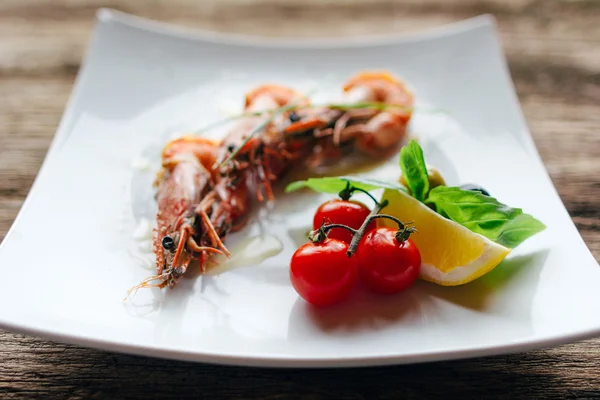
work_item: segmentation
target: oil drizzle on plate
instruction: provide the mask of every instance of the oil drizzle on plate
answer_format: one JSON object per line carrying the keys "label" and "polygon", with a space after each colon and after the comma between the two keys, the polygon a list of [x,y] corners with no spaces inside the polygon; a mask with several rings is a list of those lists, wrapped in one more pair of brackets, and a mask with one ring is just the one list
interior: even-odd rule
{"label": "oil drizzle on plate", "polygon": [[261,263],[265,260],[278,254],[283,250],[283,244],[276,236],[268,234],[258,234],[260,235],[249,236],[242,239],[229,249],[232,255],[229,259],[220,255],[214,258],[212,265],[207,268],[206,275],[218,275],[224,272],[237,268],[247,266],[257,265]]}

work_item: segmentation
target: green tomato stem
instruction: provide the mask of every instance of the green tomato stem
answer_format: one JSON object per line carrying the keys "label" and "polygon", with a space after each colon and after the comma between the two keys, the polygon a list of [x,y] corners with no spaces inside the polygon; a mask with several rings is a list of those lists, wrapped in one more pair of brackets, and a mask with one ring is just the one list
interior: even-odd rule
{"label": "green tomato stem", "polygon": [[340,191],[338,195],[342,200],[346,201],[350,199],[352,194],[352,187],[350,182],[348,180],[346,186],[342,191]]}
{"label": "green tomato stem", "polygon": [[335,228],[342,228],[347,230],[354,235],[358,232],[354,229],[346,225],[340,224],[326,224],[328,225],[323,224],[320,228],[309,233],[309,239],[314,243],[320,242],[326,239],[328,231]]}
{"label": "green tomato stem", "polygon": [[406,241],[412,233],[417,232],[417,230],[413,227],[407,227],[405,223],[393,216],[385,214],[378,214],[388,203],[386,199],[382,203],[378,203],[376,206],[365,220],[361,226],[355,233],[348,250],[347,254],[350,258],[354,254],[360,241],[364,235],[369,224],[376,219],[381,218],[389,219],[397,223],[398,229],[395,238],[399,243]]}
{"label": "green tomato stem", "polygon": [[398,229],[397,234],[396,232],[395,239],[400,243],[401,243],[409,239],[410,235],[417,232],[417,229],[413,227],[405,227],[402,229]]}
{"label": "green tomato stem", "polygon": [[342,228],[347,230],[352,233],[353,237],[346,255],[349,257],[353,256],[370,223],[376,219],[381,218],[389,219],[393,221],[398,225],[398,229],[395,238],[399,243],[406,241],[412,233],[418,232],[415,227],[408,227],[399,219],[393,216],[386,214],[379,214],[381,210],[388,205],[388,201],[385,200],[380,203],[376,201],[376,205],[364,221],[360,228],[356,230],[346,225],[340,224],[323,224],[316,230],[310,232],[309,239],[314,243],[323,242],[327,237],[327,232],[334,228]]}
{"label": "green tomato stem", "polygon": [[379,214],[371,217],[370,218],[371,221],[378,218],[382,218],[389,219],[397,223],[398,227],[398,230],[394,238],[400,243],[407,241],[411,234],[417,232],[416,228],[412,227],[407,227],[405,223],[393,216],[385,214]]}
{"label": "green tomato stem", "polygon": [[347,256],[351,257],[355,252],[361,239],[364,235],[368,226],[372,221],[378,215],[380,211],[388,205],[388,200],[384,200],[380,203],[377,203],[376,205],[367,217],[361,226],[356,232],[353,236],[351,243],[347,252]]}
{"label": "green tomato stem", "polygon": [[354,187],[350,188],[351,192],[357,191],[361,192],[365,194],[373,200],[376,205],[379,204],[378,200],[366,190],[360,188]]}
{"label": "green tomato stem", "polygon": [[351,185],[350,181],[347,181],[347,184],[345,188],[341,191],[340,191],[338,195],[341,199],[346,201],[350,199],[353,193],[353,192],[358,191],[363,193],[370,197],[376,205],[379,204],[378,200],[366,190]]}
{"label": "green tomato stem", "polygon": [[371,217],[370,216],[371,221],[378,218],[389,219],[397,223],[398,225],[399,230],[403,230],[406,228],[404,223],[400,220],[397,218],[387,214],[378,214]]}

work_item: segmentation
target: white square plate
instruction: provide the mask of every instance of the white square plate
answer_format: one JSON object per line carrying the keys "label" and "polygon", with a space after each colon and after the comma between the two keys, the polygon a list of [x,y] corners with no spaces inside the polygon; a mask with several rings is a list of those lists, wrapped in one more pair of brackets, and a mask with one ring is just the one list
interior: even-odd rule
{"label": "white square plate", "polygon": [[[19,215],[0,248],[0,265],[5,281],[0,294],[0,327],[57,340],[122,352],[204,362],[284,367],[377,365],[461,358],[521,351],[591,337],[600,333],[600,269],[579,235],[545,171],[526,127],[490,17],[480,17],[415,36],[371,39],[364,41],[283,42],[189,32],[107,10],[101,10],[91,44],[64,116],[41,171]],[[362,69],[388,69],[406,79],[415,90],[418,102],[446,110],[447,114],[416,112],[411,128],[421,138],[427,160],[441,169],[452,184],[476,181],[503,201],[535,215],[549,227],[523,244],[496,270],[471,284],[447,289],[420,281],[403,295],[381,298],[367,296],[328,310],[314,310],[298,299],[288,280],[288,260],[322,196],[306,193],[281,195],[274,210],[266,215],[282,242],[284,251],[258,265],[235,269],[219,276],[189,277],[171,291],[142,290],[131,301],[123,302],[126,290],[152,273],[138,264],[142,250],[131,238],[137,222],[153,208],[148,178],[157,166],[151,156],[173,132],[194,129],[219,118],[221,105],[242,100],[243,92],[258,82],[273,81],[305,89],[312,85],[327,91]],[[367,174],[397,178],[396,159]],[[257,235],[261,227],[255,222],[239,235]],[[145,175],[139,172],[141,160],[151,160]]]}

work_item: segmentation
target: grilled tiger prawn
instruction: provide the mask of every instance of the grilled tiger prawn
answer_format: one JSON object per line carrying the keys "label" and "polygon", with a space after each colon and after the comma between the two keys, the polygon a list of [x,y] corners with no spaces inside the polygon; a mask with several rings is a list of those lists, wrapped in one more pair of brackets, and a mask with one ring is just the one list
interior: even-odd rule
{"label": "grilled tiger prawn", "polygon": [[[349,80],[344,87],[345,99],[350,106],[330,105],[319,107],[311,106],[307,99],[291,88],[275,85],[262,85],[247,93],[245,101],[246,116],[237,123],[220,143],[195,136],[188,136],[170,141],[162,152],[162,168],[156,179],[158,211],[156,228],[153,233],[153,243],[157,266],[157,274],[145,280],[134,288],[153,286],[172,288],[186,271],[193,260],[198,260],[203,272],[212,254],[230,255],[223,241],[227,235],[244,226],[253,195],[259,202],[275,200],[271,185],[291,168],[341,157],[344,153],[341,149],[353,148],[368,155],[379,157],[387,153],[403,140],[410,117],[413,98],[402,82],[386,73],[372,72],[358,74]],[[352,102],[372,102],[381,106],[372,108],[352,107]]]}
{"label": "grilled tiger prawn", "polygon": [[285,128],[288,135],[312,129],[314,137],[327,139],[314,149],[315,156],[335,159],[343,155],[342,150],[349,147],[351,151],[355,150],[372,157],[388,156],[397,150],[397,146],[405,136],[407,127],[412,114],[412,109],[414,100],[411,92],[402,81],[385,72],[362,72],[352,77],[343,87],[343,102],[339,106],[333,105],[318,108],[299,110],[297,122]]}

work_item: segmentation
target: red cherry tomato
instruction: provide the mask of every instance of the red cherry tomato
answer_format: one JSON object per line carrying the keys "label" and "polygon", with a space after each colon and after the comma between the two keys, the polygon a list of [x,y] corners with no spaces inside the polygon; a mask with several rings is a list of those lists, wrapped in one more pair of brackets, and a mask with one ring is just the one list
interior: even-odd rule
{"label": "red cherry tomato", "polygon": [[292,257],[290,265],[290,278],[293,286],[298,294],[309,303],[319,306],[325,306],[337,303],[347,297],[357,281],[357,257],[347,257],[348,243],[334,239],[328,238],[321,243],[306,243],[296,251]]}
{"label": "red cherry tomato", "polygon": [[375,292],[383,294],[391,294],[399,292],[411,286],[419,275],[421,264],[421,256],[418,249],[411,239],[399,243],[395,237],[397,230],[389,227],[380,227],[368,233],[362,240],[355,254],[358,259],[359,277],[368,288]]}
{"label": "red cherry tomato", "polygon": [[[313,229],[317,229],[324,223],[329,224],[333,223],[345,225],[358,230],[371,211],[363,204],[359,202],[347,200],[334,199],[323,203],[316,211],[313,222]],[[352,239],[352,233],[344,228],[334,228],[328,231],[328,238],[337,239],[345,242],[349,244]],[[368,227],[367,232],[377,226],[374,220]]]}

